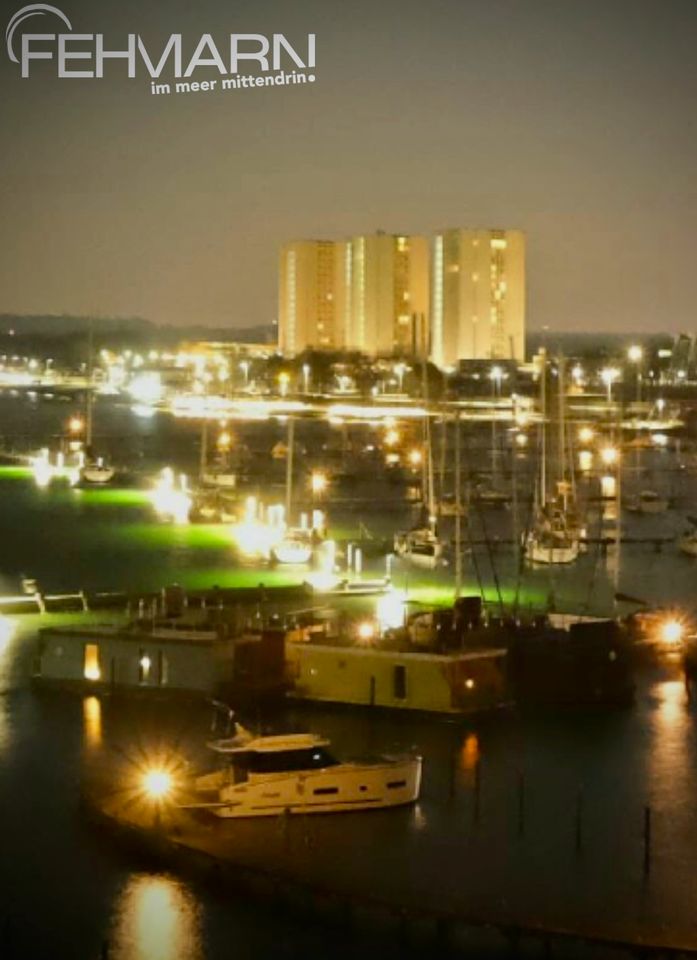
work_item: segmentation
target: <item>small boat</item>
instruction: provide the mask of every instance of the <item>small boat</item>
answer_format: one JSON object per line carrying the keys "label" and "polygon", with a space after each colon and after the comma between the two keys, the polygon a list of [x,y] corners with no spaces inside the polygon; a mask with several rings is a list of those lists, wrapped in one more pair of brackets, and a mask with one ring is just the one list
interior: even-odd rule
{"label": "small boat", "polygon": [[626,510],[630,512],[645,514],[656,514],[665,512],[668,508],[669,504],[667,499],[656,492],[651,490],[645,490],[633,497],[629,497],[625,503]]}
{"label": "small boat", "polygon": [[394,550],[397,555],[415,565],[427,569],[433,569],[443,560],[444,544],[430,528],[422,528],[396,534],[394,540]]}
{"label": "small boat", "polygon": [[196,778],[194,784],[195,792],[206,799],[185,806],[191,809],[206,809],[220,818],[238,818],[294,814],[347,812],[400,806],[416,802],[420,791],[422,760],[420,756],[382,757],[365,761],[341,762],[328,751],[329,741],[315,734],[294,734],[255,737],[239,727],[234,737],[209,743],[211,749],[224,756],[227,762],[222,769]]}
{"label": "small boat", "polygon": [[235,489],[237,485],[237,474],[226,470],[209,470],[201,474],[201,482],[204,486],[216,488],[231,489]]}
{"label": "small boat", "polygon": [[102,457],[98,457],[95,461],[87,462],[82,468],[80,472],[80,478],[82,482],[90,484],[105,484],[110,482],[113,478],[116,472],[114,468],[107,465]]}
{"label": "small boat", "polygon": [[683,535],[678,542],[678,547],[681,552],[687,555],[697,557],[697,529],[692,529]]}
{"label": "small boat", "polygon": [[290,529],[282,539],[271,548],[271,556],[277,563],[286,564],[306,564],[311,561],[313,553],[312,531],[301,529]]}
{"label": "small boat", "polygon": [[524,544],[525,557],[530,562],[540,564],[566,564],[573,563],[578,558],[581,551],[581,546],[579,538],[565,528],[556,526],[536,528],[530,532],[525,539]]}

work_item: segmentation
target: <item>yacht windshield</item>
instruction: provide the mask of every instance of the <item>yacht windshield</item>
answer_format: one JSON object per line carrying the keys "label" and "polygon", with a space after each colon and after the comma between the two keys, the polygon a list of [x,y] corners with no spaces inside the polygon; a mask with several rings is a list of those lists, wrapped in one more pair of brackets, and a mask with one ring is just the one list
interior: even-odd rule
{"label": "yacht windshield", "polygon": [[253,752],[241,755],[235,760],[235,764],[244,767],[249,773],[266,773],[300,771],[320,769],[337,765],[338,761],[322,748],[310,748],[306,749],[267,752]]}

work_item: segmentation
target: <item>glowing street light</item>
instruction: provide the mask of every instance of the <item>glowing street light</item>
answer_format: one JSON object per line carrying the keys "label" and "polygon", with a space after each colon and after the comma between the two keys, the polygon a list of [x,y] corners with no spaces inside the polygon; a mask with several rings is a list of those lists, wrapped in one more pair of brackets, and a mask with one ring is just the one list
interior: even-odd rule
{"label": "glowing street light", "polygon": [[607,388],[607,396],[608,404],[612,403],[612,389],[613,383],[620,377],[620,371],[616,368],[604,368],[601,372],[601,379]]}
{"label": "glowing street light", "polygon": [[421,449],[415,448],[409,452],[408,459],[411,466],[415,468],[421,464],[423,459],[423,455]]}
{"label": "glowing street light", "polygon": [[578,435],[580,443],[586,444],[590,443],[594,438],[595,434],[593,429],[589,426],[584,426],[579,429]]}
{"label": "glowing street light", "polygon": [[328,479],[325,473],[317,471],[313,471],[311,475],[310,482],[311,490],[313,495],[321,495],[327,490],[328,484]]}
{"label": "glowing street light", "polygon": [[395,365],[394,370],[398,377],[399,389],[399,393],[403,393],[403,385],[404,375],[407,369],[407,365],[403,363],[399,363]]}
{"label": "glowing street light", "polygon": [[303,378],[304,392],[307,393],[309,392],[309,386],[311,369],[309,364],[305,363],[302,367]]}
{"label": "glowing street light", "polygon": [[217,445],[218,449],[222,452],[227,452],[230,448],[232,444],[232,438],[231,434],[227,431],[222,431],[219,435],[217,439]]}
{"label": "glowing street light", "polygon": [[279,375],[278,380],[279,378],[280,392],[281,396],[284,397],[287,395],[289,380],[290,382],[290,376],[288,372],[282,371]]}
{"label": "glowing street light", "polygon": [[642,364],[644,356],[643,348],[639,344],[634,344],[629,347],[627,351],[628,360],[636,366],[636,399],[637,403],[641,401],[642,372]]}
{"label": "glowing street light", "polygon": [[601,450],[601,459],[604,464],[608,466],[616,464],[619,459],[619,452],[617,448],[613,446],[607,446]]}
{"label": "glowing street light", "polygon": [[82,418],[78,416],[72,416],[68,422],[68,428],[69,432],[73,434],[77,434],[81,433],[84,427],[84,422]]}
{"label": "glowing street light", "polygon": [[249,382],[249,374],[250,364],[248,360],[244,360],[239,363],[239,369],[243,372],[245,380],[245,386],[247,386]]}
{"label": "glowing street light", "polygon": [[386,446],[390,447],[394,446],[399,443],[400,436],[398,432],[394,429],[389,429],[385,435],[385,442]]}

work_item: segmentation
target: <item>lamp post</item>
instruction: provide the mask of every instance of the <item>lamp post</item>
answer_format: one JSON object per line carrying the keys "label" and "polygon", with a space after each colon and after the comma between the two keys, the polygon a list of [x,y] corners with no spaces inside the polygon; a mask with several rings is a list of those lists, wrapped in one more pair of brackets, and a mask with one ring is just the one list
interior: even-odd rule
{"label": "lamp post", "polygon": [[636,400],[638,404],[641,400],[642,376],[642,363],[644,355],[643,348],[639,345],[631,345],[627,352],[628,360],[635,365],[636,385]]}

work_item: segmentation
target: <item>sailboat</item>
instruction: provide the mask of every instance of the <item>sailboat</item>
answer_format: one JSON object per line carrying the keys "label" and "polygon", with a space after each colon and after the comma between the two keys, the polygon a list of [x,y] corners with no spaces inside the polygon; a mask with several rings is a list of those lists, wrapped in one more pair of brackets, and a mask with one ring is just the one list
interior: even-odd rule
{"label": "sailboat", "polygon": [[[430,418],[428,412],[424,419],[424,443],[426,454],[422,484],[425,491],[425,504],[428,516],[426,524],[409,530],[396,533],[394,537],[394,550],[397,555],[416,566],[427,569],[435,569],[442,561],[445,545],[438,536],[436,526],[436,512]],[[426,386],[426,375],[424,371],[424,393]]]}
{"label": "sailboat", "polygon": [[80,482],[87,484],[102,485],[111,482],[116,472],[114,468],[106,463],[105,458],[101,456],[94,457],[92,448],[93,442],[93,412],[94,398],[93,394],[94,380],[93,351],[93,326],[91,319],[89,323],[88,346],[87,380],[85,398],[85,436],[84,445],[85,459],[80,471]]}
{"label": "sailboat", "polygon": [[540,564],[570,564],[577,559],[581,551],[581,540],[585,534],[577,510],[573,479],[567,469],[564,382],[564,364],[560,361],[558,383],[559,397],[558,476],[553,492],[548,491],[547,470],[548,447],[547,438],[547,358],[544,350],[542,356],[541,395],[542,418],[541,431],[540,482],[536,495],[537,500],[534,521],[524,540],[524,554],[529,562]]}

